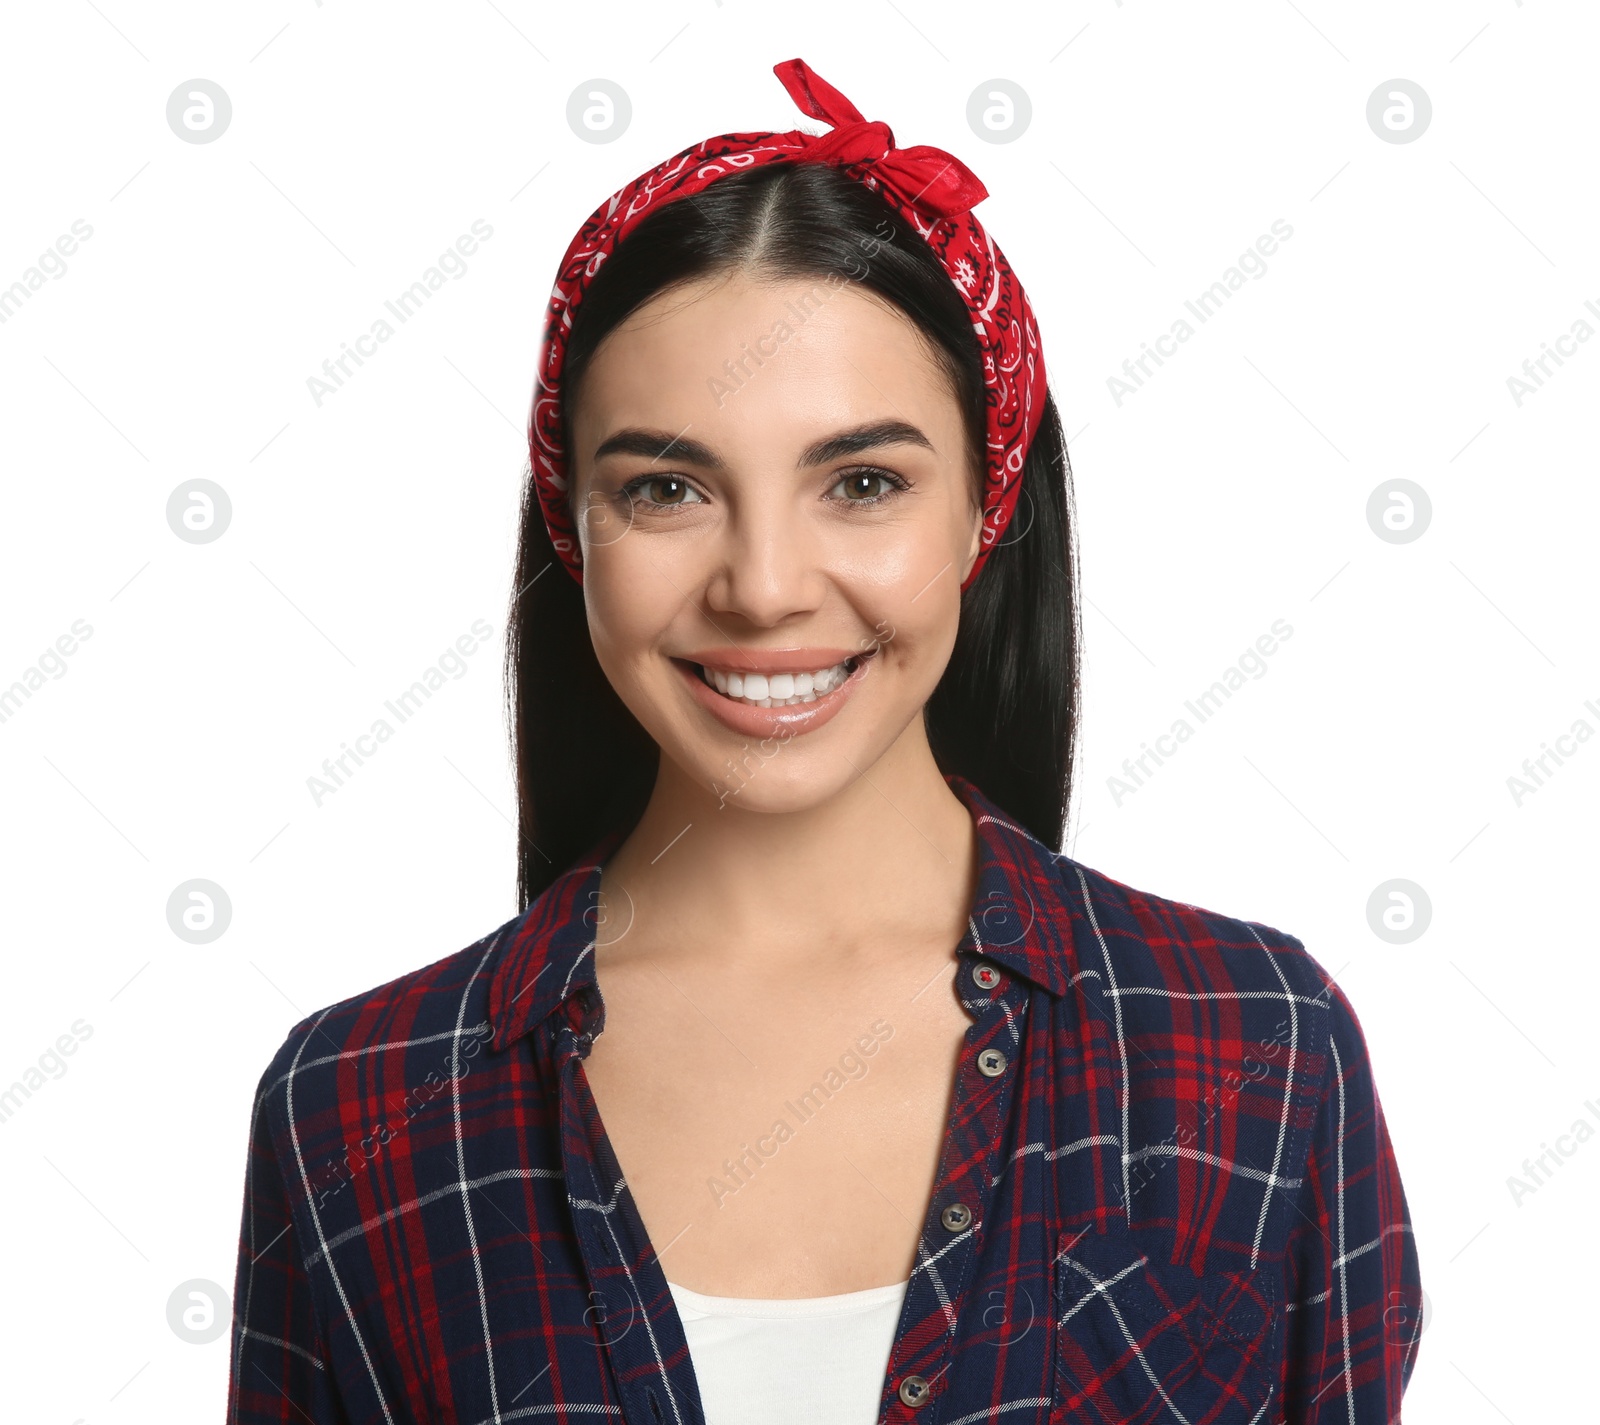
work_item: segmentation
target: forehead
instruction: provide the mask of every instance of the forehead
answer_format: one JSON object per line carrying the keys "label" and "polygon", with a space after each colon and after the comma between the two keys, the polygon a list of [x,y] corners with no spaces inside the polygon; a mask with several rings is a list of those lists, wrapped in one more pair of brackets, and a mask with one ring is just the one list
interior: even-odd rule
{"label": "forehead", "polygon": [[810,441],[818,428],[898,415],[928,431],[938,446],[958,441],[959,412],[950,379],[921,332],[903,312],[840,273],[817,277],[762,278],[736,273],[694,282],[659,294],[617,327],[600,346],[583,379],[573,415],[576,457],[584,462],[611,427],[639,424],[677,431],[692,422],[701,438],[737,443],[746,439]]}

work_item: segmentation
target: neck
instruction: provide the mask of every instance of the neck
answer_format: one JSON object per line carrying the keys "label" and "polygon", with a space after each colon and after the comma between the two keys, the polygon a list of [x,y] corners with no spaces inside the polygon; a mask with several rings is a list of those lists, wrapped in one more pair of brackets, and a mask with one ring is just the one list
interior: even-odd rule
{"label": "neck", "polygon": [[769,963],[847,962],[885,944],[934,936],[953,945],[966,921],[975,889],[976,833],[968,809],[939,773],[919,717],[883,756],[820,798],[815,795],[812,768],[778,748],[773,758],[748,765],[736,796],[706,787],[664,756],[649,803],[638,825],[607,862],[601,882],[608,926],[600,940],[609,953],[628,953],[630,939],[653,954],[711,955],[746,961],[753,952]]}

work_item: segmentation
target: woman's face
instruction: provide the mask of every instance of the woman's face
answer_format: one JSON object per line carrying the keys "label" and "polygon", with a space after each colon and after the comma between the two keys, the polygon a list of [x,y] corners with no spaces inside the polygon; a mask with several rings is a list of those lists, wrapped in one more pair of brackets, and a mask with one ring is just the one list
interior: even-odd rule
{"label": "woman's face", "polygon": [[733,273],[660,293],[606,338],[585,374],[571,420],[573,501],[580,533],[588,623],[599,662],[622,700],[675,766],[717,801],[766,812],[818,804],[868,770],[902,739],[924,740],[920,712],[946,668],[958,628],[959,590],[979,550],[980,518],[965,429],[950,381],[905,315],[843,279],[761,279]]}

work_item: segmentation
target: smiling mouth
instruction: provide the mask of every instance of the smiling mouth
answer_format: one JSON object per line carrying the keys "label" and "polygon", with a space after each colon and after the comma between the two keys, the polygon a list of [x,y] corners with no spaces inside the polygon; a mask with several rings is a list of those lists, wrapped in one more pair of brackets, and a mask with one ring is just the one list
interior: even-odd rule
{"label": "smiling mouth", "polygon": [[772,708],[799,706],[814,702],[841,687],[867,658],[873,656],[870,652],[853,656],[828,668],[796,673],[769,674],[730,672],[683,660],[671,660],[692,671],[699,679],[729,701],[749,707]]}

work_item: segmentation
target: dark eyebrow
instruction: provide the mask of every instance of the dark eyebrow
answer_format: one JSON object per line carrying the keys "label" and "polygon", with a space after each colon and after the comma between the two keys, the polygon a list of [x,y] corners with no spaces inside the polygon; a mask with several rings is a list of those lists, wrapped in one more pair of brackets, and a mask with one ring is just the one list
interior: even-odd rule
{"label": "dark eyebrow", "polygon": [[[813,443],[801,454],[801,467],[814,467],[885,445],[904,444],[916,445],[934,451],[931,441],[915,426],[902,420],[886,419],[847,429]],[[710,447],[699,441],[665,431],[645,428],[626,428],[608,437],[595,450],[594,461],[612,454],[638,455],[655,461],[669,457],[719,471],[725,469],[724,463]]]}
{"label": "dark eyebrow", "polygon": [[886,419],[851,428],[814,443],[802,454],[801,465],[807,467],[825,464],[881,446],[900,444],[913,444],[934,452],[932,442],[916,427],[902,420]]}
{"label": "dark eyebrow", "polygon": [[698,441],[665,431],[641,428],[626,428],[611,435],[596,448],[593,459],[597,461],[608,455],[619,454],[643,456],[653,461],[666,458],[670,452],[676,459],[721,471],[723,463],[709,447]]}

